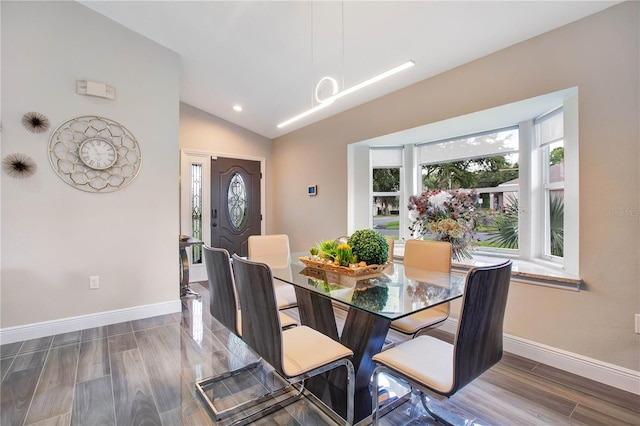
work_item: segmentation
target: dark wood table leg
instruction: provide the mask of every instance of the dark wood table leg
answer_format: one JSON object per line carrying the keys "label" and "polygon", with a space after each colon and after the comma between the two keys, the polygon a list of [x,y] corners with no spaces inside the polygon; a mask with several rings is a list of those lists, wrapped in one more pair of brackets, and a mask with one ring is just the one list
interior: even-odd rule
{"label": "dark wood table leg", "polygon": [[[350,308],[345,323],[341,337],[341,343],[353,350],[354,356],[352,361],[355,367],[356,375],[354,402],[354,424],[372,414],[371,395],[369,386],[374,367],[372,357],[382,349],[390,324],[390,320],[370,314],[354,308]],[[341,388],[341,384],[335,383]]]}
{"label": "dark wood table leg", "polygon": [[[311,292],[295,287],[298,310],[301,324],[306,325],[319,331],[337,341],[339,341],[336,323],[331,300],[327,298]],[[346,416],[346,402],[344,392],[336,389],[329,381],[329,374],[327,373],[310,378],[305,381],[305,388],[311,392],[322,401],[332,408],[339,415]]]}
{"label": "dark wood table leg", "polygon": [[[354,308],[350,308],[347,315],[342,334],[339,341],[349,348],[355,353],[352,360],[356,374],[354,401],[354,423],[368,417],[372,411],[370,390],[369,385],[374,366],[372,356],[381,351],[390,325],[390,320]],[[338,341],[337,328],[331,300],[314,293],[295,287],[296,295],[302,324],[307,325],[333,338]],[[326,401],[328,392],[330,396],[330,406],[339,414],[344,416],[346,412],[346,402],[344,394],[346,387],[346,375],[344,371],[333,370],[329,373],[328,382],[325,378],[322,383],[310,382],[308,387],[316,396]]]}
{"label": "dark wood table leg", "polygon": [[317,330],[337,341],[339,341],[336,323],[331,300],[322,296],[302,289],[294,286],[301,323]]}

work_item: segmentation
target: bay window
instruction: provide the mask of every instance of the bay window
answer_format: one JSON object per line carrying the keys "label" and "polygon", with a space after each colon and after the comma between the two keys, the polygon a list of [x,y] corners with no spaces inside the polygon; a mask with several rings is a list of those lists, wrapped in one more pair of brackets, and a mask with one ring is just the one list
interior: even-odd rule
{"label": "bay window", "polygon": [[[477,206],[481,212],[478,224],[476,256],[503,256],[539,264],[547,268],[558,268],[570,277],[578,274],[578,100],[577,87],[506,105],[353,144],[349,146],[349,227],[351,231],[367,225],[399,240],[397,244],[413,237],[409,230],[407,202],[409,196],[435,189],[474,189],[478,194]],[[367,202],[362,191],[369,193]]]}

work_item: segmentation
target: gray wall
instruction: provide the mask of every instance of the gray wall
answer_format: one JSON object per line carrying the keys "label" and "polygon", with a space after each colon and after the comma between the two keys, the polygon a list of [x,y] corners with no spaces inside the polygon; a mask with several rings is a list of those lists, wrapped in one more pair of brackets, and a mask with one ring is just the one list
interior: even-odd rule
{"label": "gray wall", "polygon": [[[15,152],[25,153],[36,161],[38,168],[34,177],[20,180],[1,175],[1,295],[1,328],[5,328],[148,305],[179,308],[178,275],[178,181],[179,57],[174,53],[134,33],[75,2],[6,2],[2,1],[2,157]],[[126,188],[107,194],[86,193],[69,186],[56,175],[48,160],[48,138],[59,124],[81,115],[99,115],[123,124],[137,139],[144,156],[139,176]],[[77,95],[74,86],[79,78],[107,83],[116,88],[116,101]],[[21,116],[28,111],[39,111],[50,119],[52,126],[48,132],[41,134],[28,133],[21,125]],[[101,289],[89,290],[89,275],[100,275]]]}

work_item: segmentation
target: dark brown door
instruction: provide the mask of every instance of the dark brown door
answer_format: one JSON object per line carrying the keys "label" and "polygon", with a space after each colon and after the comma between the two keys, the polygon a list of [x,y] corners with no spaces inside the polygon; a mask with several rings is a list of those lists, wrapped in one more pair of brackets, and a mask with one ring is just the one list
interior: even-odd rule
{"label": "dark brown door", "polygon": [[225,158],[219,157],[211,161],[211,242],[212,246],[226,249],[231,254],[236,253],[241,256],[248,256],[247,241],[249,235],[261,234],[260,187],[260,162],[256,161]]}

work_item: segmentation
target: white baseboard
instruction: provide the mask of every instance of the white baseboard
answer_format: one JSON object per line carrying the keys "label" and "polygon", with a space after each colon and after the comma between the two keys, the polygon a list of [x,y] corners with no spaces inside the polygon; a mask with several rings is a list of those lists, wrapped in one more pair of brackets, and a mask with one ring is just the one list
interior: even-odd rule
{"label": "white baseboard", "polygon": [[[629,392],[640,395],[640,372],[632,370],[542,344],[511,335],[505,334],[503,342],[505,351],[544,364]],[[445,331],[455,334],[457,327],[457,320],[448,318],[440,328]]]}
{"label": "white baseboard", "polygon": [[179,299],[171,301],[91,314],[80,316],[72,317],[20,326],[8,327],[0,329],[0,341],[2,344],[11,343],[43,337],[113,324],[172,313],[181,312],[181,301]]}

